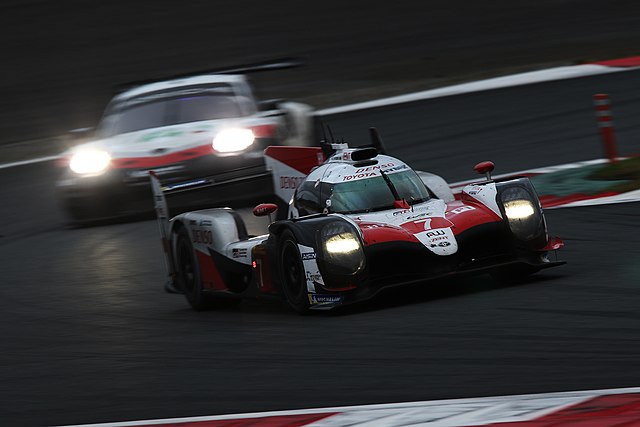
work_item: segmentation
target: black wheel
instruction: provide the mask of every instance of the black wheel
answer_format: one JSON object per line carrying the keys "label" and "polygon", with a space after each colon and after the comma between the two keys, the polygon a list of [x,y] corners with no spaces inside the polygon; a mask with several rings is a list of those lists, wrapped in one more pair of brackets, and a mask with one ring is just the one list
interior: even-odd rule
{"label": "black wheel", "polygon": [[301,259],[296,238],[291,231],[285,230],[282,234],[279,240],[280,255],[279,260],[279,271],[280,275],[282,292],[288,305],[294,310],[299,313],[308,313],[309,305],[305,271]]}
{"label": "black wheel", "polygon": [[227,307],[236,305],[240,302],[240,298],[231,298],[216,297],[203,293],[200,277],[199,266],[194,254],[194,249],[187,231],[184,227],[180,227],[177,232],[175,259],[177,278],[177,284],[179,289],[185,296],[188,302],[194,310],[201,311],[216,308]]}

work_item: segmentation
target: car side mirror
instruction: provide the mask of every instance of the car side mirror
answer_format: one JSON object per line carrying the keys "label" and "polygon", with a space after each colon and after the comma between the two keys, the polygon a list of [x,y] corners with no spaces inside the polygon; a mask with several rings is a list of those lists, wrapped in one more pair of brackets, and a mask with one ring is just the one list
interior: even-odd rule
{"label": "car side mirror", "polygon": [[495,166],[493,162],[489,161],[485,161],[479,163],[474,166],[474,170],[479,174],[484,174],[489,182],[490,180],[491,182],[491,172],[494,170]]}
{"label": "car side mirror", "polygon": [[270,203],[264,203],[258,205],[254,207],[253,211],[253,215],[257,217],[259,217],[269,215],[277,211],[278,207],[276,204]]}

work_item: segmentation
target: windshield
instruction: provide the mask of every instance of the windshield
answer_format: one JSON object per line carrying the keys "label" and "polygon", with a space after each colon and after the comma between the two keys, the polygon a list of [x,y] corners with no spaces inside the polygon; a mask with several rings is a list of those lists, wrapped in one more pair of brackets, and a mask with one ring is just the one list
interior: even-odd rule
{"label": "windshield", "polygon": [[105,136],[109,136],[146,129],[191,122],[239,117],[243,116],[240,107],[233,96],[221,93],[210,93],[196,94],[179,97],[156,97],[146,101],[144,99],[131,103],[115,112],[104,120],[105,126],[102,130]]}
{"label": "windshield", "polygon": [[395,189],[400,199],[404,199],[410,204],[426,201],[430,198],[428,191],[423,183],[413,170],[386,174],[391,184],[386,182],[382,175],[371,178],[334,184],[329,188],[331,204],[331,211],[339,213],[355,213],[389,209],[393,208],[395,199],[393,189]]}

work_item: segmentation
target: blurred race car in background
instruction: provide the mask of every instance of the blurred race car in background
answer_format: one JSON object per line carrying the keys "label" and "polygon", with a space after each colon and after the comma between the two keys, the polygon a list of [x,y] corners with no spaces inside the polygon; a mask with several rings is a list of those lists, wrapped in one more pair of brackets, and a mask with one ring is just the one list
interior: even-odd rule
{"label": "blurred race car in background", "polygon": [[[209,190],[205,200],[218,200],[225,203],[265,191],[265,185],[272,181],[265,168],[263,152],[268,145],[312,145],[312,108],[305,104],[280,100],[258,101],[245,74],[214,73],[182,77],[139,85],[118,94],[108,104],[92,141],[72,147],[61,156],[59,177],[56,183],[57,195],[71,223],[78,223],[143,211],[149,212],[151,196],[147,171],[153,170],[167,184],[188,182],[206,184]],[[199,202],[190,196],[192,200],[185,200],[186,205]]]}
{"label": "blurred race car in background", "polygon": [[[169,220],[167,201],[172,191],[163,191],[159,175],[153,173],[151,178],[170,280],[166,288],[183,294],[195,310],[236,303],[241,296],[256,295],[281,296],[295,311],[305,312],[311,309],[327,309],[370,298],[385,288],[463,274],[490,273],[499,278],[518,279],[542,269],[562,265],[563,261],[551,260],[548,255],[564,246],[559,238],[548,236],[545,218],[536,191],[527,177],[491,180],[492,162],[478,163],[476,170],[487,178],[464,188],[460,196],[454,196],[448,184],[438,175],[413,170],[401,160],[383,154],[382,143],[376,130],[372,129],[372,145],[364,148],[349,148],[347,144],[331,144],[331,151],[313,147],[267,147],[265,154],[276,182],[296,184],[278,187],[279,196],[290,203],[287,219],[270,223],[267,234],[253,237],[248,235],[242,218],[231,208],[215,208],[183,213]],[[278,206],[262,203],[253,210],[257,216],[272,214]]]}

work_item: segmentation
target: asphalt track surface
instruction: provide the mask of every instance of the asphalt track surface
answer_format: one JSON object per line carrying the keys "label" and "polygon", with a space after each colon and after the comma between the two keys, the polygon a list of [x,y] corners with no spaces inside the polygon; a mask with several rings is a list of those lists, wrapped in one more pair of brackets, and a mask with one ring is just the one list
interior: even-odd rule
{"label": "asphalt track surface", "polygon": [[[569,264],[541,273],[522,285],[499,286],[487,276],[423,286],[388,293],[367,304],[337,313],[299,316],[275,301],[245,301],[237,309],[199,313],[190,311],[182,297],[162,292],[164,269],[156,222],[149,220],[84,228],[67,228],[52,195],[53,166],[47,163],[0,170],[2,286],[0,290],[0,328],[3,344],[0,356],[0,425],[40,426],[300,408],[634,386],[640,385],[640,313],[640,258],[637,203],[546,211],[551,232],[562,237],[567,245],[560,255]],[[433,171],[452,181],[473,178],[472,167],[477,161],[492,159],[500,173],[602,156],[590,97],[597,91],[611,94],[622,155],[634,152],[640,139],[640,72],[629,72],[468,94],[328,118],[336,133],[355,143],[366,142],[367,126],[378,126],[391,154],[406,159],[418,169]]]}

